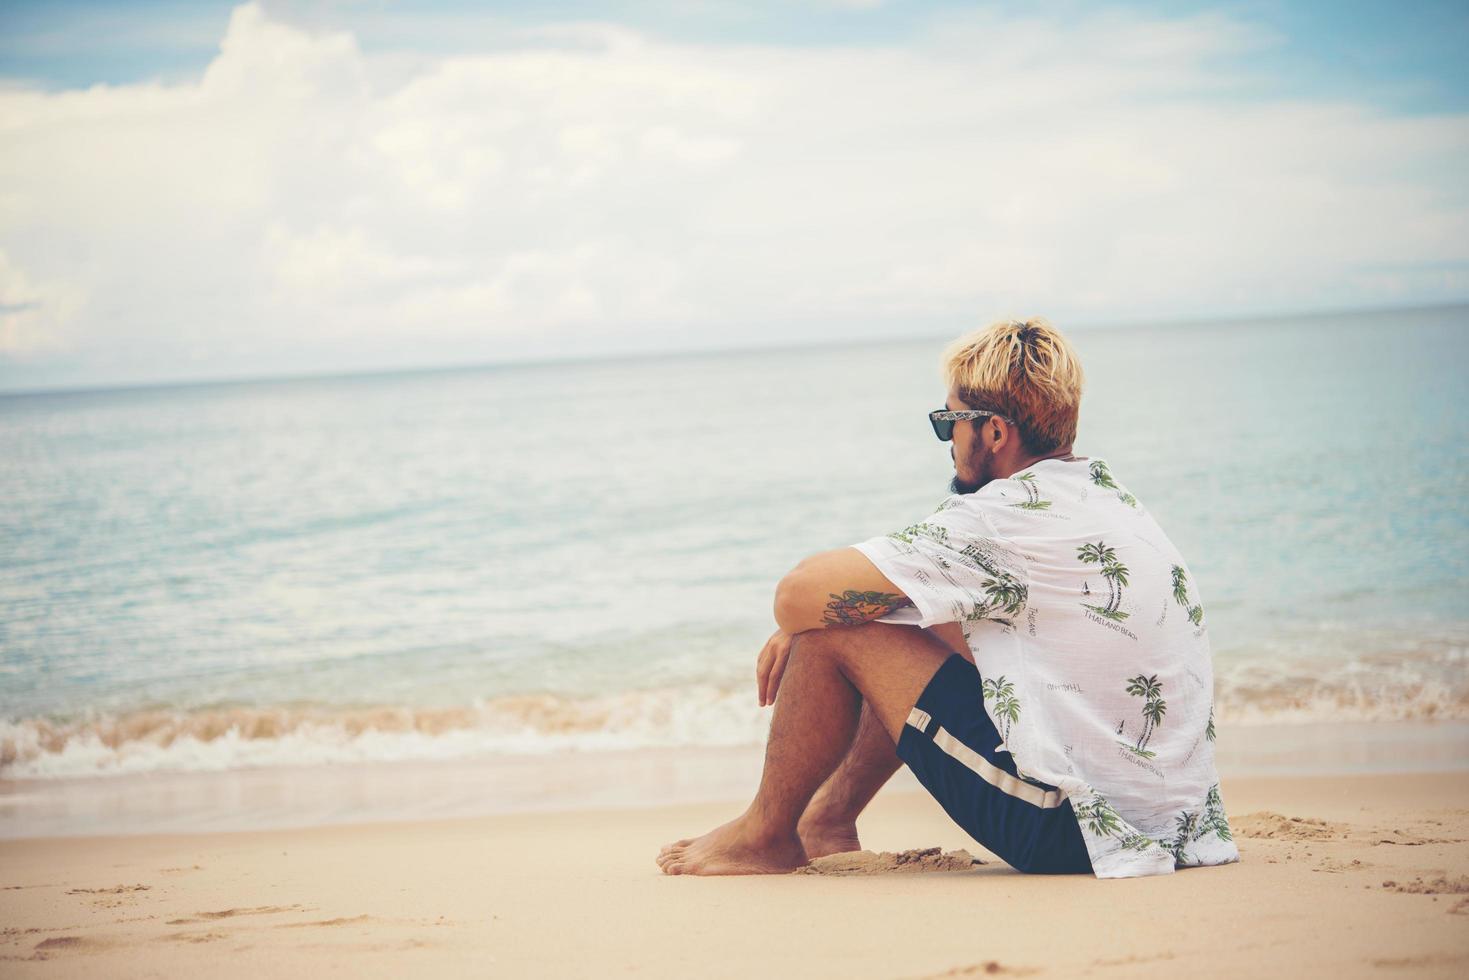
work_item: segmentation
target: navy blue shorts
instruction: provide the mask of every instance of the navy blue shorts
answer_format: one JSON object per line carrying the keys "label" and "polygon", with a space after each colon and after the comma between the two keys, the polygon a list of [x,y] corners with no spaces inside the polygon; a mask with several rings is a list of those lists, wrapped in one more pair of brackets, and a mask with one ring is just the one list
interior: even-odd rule
{"label": "navy blue shorts", "polygon": [[1093,869],[1072,807],[1056,787],[1020,779],[1010,752],[997,749],[1002,740],[984,707],[981,677],[975,665],[955,653],[936,671],[911,712],[898,743],[897,753],[956,823],[985,848],[1018,870],[1033,873],[1090,873]]}

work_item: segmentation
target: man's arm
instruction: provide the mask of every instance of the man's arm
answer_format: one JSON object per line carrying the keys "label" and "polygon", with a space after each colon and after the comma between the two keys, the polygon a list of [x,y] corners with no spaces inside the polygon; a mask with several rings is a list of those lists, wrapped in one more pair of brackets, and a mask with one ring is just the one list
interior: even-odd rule
{"label": "man's arm", "polygon": [[850,547],[819,553],[805,559],[783,578],[777,587],[775,598],[775,618],[781,631],[790,635],[812,629],[857,625],[877,619],[913,603],[862,552]]}
{"label": "man's arm", "polygon": [[[776,590],[775,607],[778,631],[768,640],[757,659],[757,692],[760,706],[773,704],[789,657],[793,635],[808,630],[866,623],[913,603],[863,553],[854,548],[844,548],[807,557],[782,579]],[[925,630],[953,651],[974,662],[959,623],[951,622],[934,625]]]}

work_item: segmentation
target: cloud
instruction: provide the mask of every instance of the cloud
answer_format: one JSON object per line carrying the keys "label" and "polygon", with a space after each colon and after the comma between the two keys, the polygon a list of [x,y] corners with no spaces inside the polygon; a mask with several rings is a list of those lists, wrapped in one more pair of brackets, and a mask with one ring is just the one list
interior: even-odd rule
{"label": "cloud", "polygon": [[306,32],[250,4],[235,9],[217,55],[199,80],[53,92],[0,88],[0,379],[17,384],[49,373],[97,380],[261,370],[386,366],[654,346],[692,346],[889,333],[1024,310],[1092,320],[1462,298],[1469,211],[1459,167],[1469,148],[1465,116],[1394,117],[1354,103],[1278,99],[1240,64],[1273,39],[1246,24],[1215,16],[1162,20],[1115,12],[1065,22],[980,15],[944,19],[905,45],[824,48],[672,43],[605,23],[500,29],[472,56],[419,57],[405,77],[402,60],[363,51],[349,32]]}
{"label": "cloud", "polygon": [[39,283],[15,266],[4,253],[0,251],[0,358],[29,359],[67,346],[69,327],[85,303],[85,295],[76,287],[56,282]]}

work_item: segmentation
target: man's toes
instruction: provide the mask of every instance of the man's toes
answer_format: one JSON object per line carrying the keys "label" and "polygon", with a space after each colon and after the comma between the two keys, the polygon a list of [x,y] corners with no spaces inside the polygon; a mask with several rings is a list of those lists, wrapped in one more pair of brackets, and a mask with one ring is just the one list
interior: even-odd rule
{"label": "man's toes", "polygon": [[693,838],[679,840],[664,846],[660,852],[665,854],[677,849],[685,847],[693,842]]}

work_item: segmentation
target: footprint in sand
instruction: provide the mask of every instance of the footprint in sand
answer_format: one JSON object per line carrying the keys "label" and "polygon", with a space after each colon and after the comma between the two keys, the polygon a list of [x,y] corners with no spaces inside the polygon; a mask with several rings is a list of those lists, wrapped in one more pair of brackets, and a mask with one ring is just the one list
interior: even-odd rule
{"label": "footprint in sand", "polygon": [[[1393,880],[1384,880],[1381,886],[1386,890],[1407,894],[1446,895],[1469,895],[1469,876],[1461,875],[1455,878],[1449,878],[1446,873],[1440,872],[1429,878],[1417,877],[1412,882],[1400,882]],[[1450,914],[1469,915],[1469,897],[1460,899],[1447,910]]]}
{"label": "footprint in sand", "polygon": [[1409,882],[1400,882],[1393,880],[1385,880],[1381,886],[1387,890],[1409,894],[1426,894],[1430,895],[1453,894],[1469,894],[1469,876],[1462,875],[1451,879],[1441,872],[1428,879],[1420,876]]}
{"label": "footprint in sand", "polygon": [[81,936],[61,936],[48,938],[36,944],[35,950],[70,949],[81,948],[89,943]]}
{"label": "footprint in sand", "polygon": [[1357,858],[1347,861],[1327,858],[1321,861],[1313,870],[1318,872],[1335,873],[1344,873],[1368,870],[1373,865],[1365,864]]}
{"label": "footprint in sand", "polygon": [[372,917],[366,914],[362,914],[354,917],[342,917],[325,920],[320,920],[308,922],[286,923],[276,925],[275,928],[331,927],[367,921]]}
{"label": "footprint in sand", "polygon": [[1441,836],[1430,828],[1443,828],[1443,821],[1431,820],[1410,830],[1398,828],[1369,829],[1307,817],[1292,817],[1269,811],[1261,811],[1231,819],[1231,827],[1236,837],[1295,841],[1349,839],[1366,841],[1375,846],[1384,844],[1410,846],[1463,843],[1463,838]]}
{"label": "footprint in sand", "polygon": [[64,935],[51,937],[40,941],[33,948],[30,960],[48,960],[57,954],[92,953],[101,951],[111,947],[115,943],[104,939],[74,935]]}
{"label": "footprint in sand", "polygon": [[1261,811],[1230,819],[1230,826],[1235,836],[1255,839],[1310,840],[1345,839],[1347,835],[1345,826],[1314,818],[1292,817],[1269,811]]}
{"label": "footprint in sand", "polygon": [[307,911],[306,907],[299,905],[290,906],[268,906],[248,908],[234,908],[217,911],[196,912],[192,918],[183,918],[167,921],[167,925],[179,925],[230,918],[246,915],[274,914],[290,912]]}
{"label": "footprint in sand", "polygon": [[1375,845],[1387,844],[1391,845],[1418,846],[1430,844],[1442,844],[1463,843],[1462,839],[1421,835],[1394,828],[1373,831],[1371,843]]}
{"label": "footprint in sand", "polygon": [[792,873],[836,876],[963,871],[984,863],[963,850],[943,852],[937,847],[896,852],[883,852],[859,851],[836,854],[817,859]]}
{"label": "footprint in sand", "polygon": [[134,905],[143,897],[140,893],[151,891],[151,886],[143,884],[121,885],[108,887],[86,888],[73,888],[66,891],[66,895],[90,897],[89,903],[92,907],[100,909],[117,909]]}
{"label": "footprint in sand", "polygon": [[158,937],[158,941],[177,942],[200,944],[232,938],[224,933],[213,932],[193,933],[181,933],[168,934]]}
{"label": "footprint in sand", "polygon": [[991,960],[985,962],[956,968],[924,978],[924,980],[948,980],[954,978],[999,975],[1024,976],[1040,972],[1038,968],[1018,966],[1007,966],[997,961]]}

